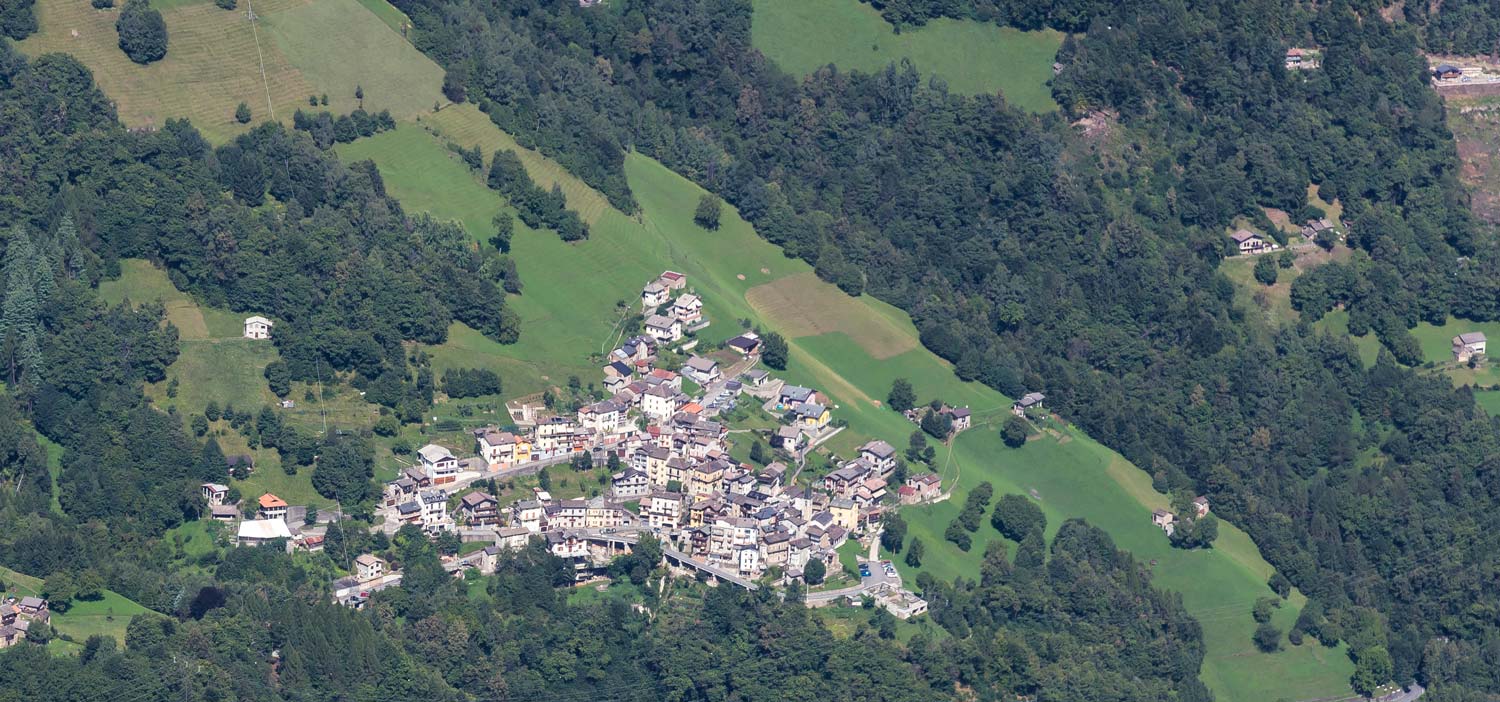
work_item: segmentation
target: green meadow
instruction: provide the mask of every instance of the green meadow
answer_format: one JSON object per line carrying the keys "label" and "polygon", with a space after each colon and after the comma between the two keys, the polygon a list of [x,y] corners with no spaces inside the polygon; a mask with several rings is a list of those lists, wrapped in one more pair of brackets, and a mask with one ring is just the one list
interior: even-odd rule
{"label": "green meadow", "polygon": [[[532,387],[516,373],[579,373],[586,381],[598,375],[593,356],[612,342],[618,300],[633,301],[641,285],[665,267],[682,271],[704,299],[713,324],[705,335],[710,341],[728,337],[736,319],[747,318],[790,335],[790,365],[782,378],[824,389],[836,402],[835,414],[850,426],[829,444],[843,455],[869,437],[880,437],[902,447],[914,427],[900,415],[879,406],[895,377],[910,378],[920,397],[973,407],[979,424],[938,455],[946,485],[956,485],[953,500],[906,511],[913,535],[928,544],[923,569],[940,578],[976,577],[983,545],[1000,537],[986,524],[969,553],[961,552],[940,537],[971,487],[987,479],[1001,492],[1036,493],[1054,531],[1065,518],[1081,517],[1110,531],[1119,545],[1153,567],[1158,584],[1181,593],[1186,607],[1203,621],[1209,653],[1201,675],[1221,700],[1293,699],[1346,694],[1351,665],[1342,651],[1309,645],[1264,655],[1253,648],[1250,610],[1255,598],[1271,594],[1265,583],[1271,571],[1245,534],[1227,525],[1216,549],[1191,552],[1171,550],[1164,535],[1150,523],[1150,511],[1167,503],[1143,472],[1074,429],[1056,423],[1020,451],[1003,446],[992,423],[1007,415],[1010,399],[982,385],[958,381],[947,364],[917,345],[915,328],[900,311],[867,297],[849,298],[830,285],[809,279],[807,264],[786,258],[729,209],[719,232],[705,232],[690,222],[701,189],[646,157],[630,155],[625,169],[643,210],[638,219],[603,210],[588,241],[566,245],[550,232],[519,229],[512,245],[525,292],[511,301],[524,318],[522,343],[501,347],[457,333],[431,352],[445,364],[484,365],[502,370],[508,390]],[[462,222],[476,240],[487,238],[490,217],[508,205],[445,149],[441,139],[411,126],[338,148],[345,159],[373,158],[391,191],[408,209]],[[811,321],[756,288],[794,285],[798,295],[836,302],[827,306],[838,319]],[[1277,613],[1277,622],[1288,629],[1302,600],[1298,594]],[[822,312],[825,304],[804,305]]]}
{"label": "green meadow", "polygon": [[753,0],[752,40],[757,48],[792,74],[807,75],[831,63],[843,70],[877,71],[904,58],[911,60],[920,72],[940,76],[953,92],[966,94],[1003,93],[1010,104],[1035,112],[1056,110],[1050,91],[1051,67],[1063,36],[1053,30],[1026,32],[975,21],[936,19],[921,27],[905,27],[898,33],[873,7],[858,0]]}
{"label": "green meadow", "polygon": [[[167,118],[187,118],[213,142],[223,142],[253,127],[255,123],[273,118],[289,123],[294,109],[307,108],[308,95],[326,93],[331,101],[327,109],[340,114],[355,109],[354,87],[363,86],[367,110],[389,109],[399,120],[430,112],[439,95],[443,71],[400,35],[401,13],[381,0],[241,0],[236,11],[227,11],[206,0],[153,0],[169,28],[169,54],[162,60],[143,67],[132,62],[119,50],[114,25],[119,9],[95,10],[86,2],[47,0],[37,3],[39,31],[17,46],[30,56],[59,51],[72,54],[91,69],[98,84],[116,104],[122,122],[131,127],[161,126]],[[240,125],[233,117],[236,106],[244,101],[254,114],[250,125]],[[246,16],[251,5],[259,21],[253,26]]]}
{"label": "green meadow", "polygon": [[[125,639],[125,631],[131,617],[152,611],[145,607],[110,590],[104,590],[98,600],[75,600],[65,612],[53,612],[50,623],[59,636],[65,635],[73,641],[54,639],[50,646],[53,653],[74,653],[87,638],[94,635],[107,635],[113,637],[123,646]],[[35,596],[42,594],[44,583],[42,578],[22,574],[0,566],[0,579],[4,584],[3,591],[10,596]]]}

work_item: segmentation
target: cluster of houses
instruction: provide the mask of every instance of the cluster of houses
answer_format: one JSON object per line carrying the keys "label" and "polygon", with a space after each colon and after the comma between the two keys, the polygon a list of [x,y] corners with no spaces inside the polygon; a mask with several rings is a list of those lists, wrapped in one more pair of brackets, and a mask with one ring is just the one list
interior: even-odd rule
{"label": "cluster of houses", "polygon": [[[796,578],[811,558],[833,562],[835,550],[880,515],[898,459],[896,449],[884,441],[870,441],[851,459],[810,488],[792,488],[786,464],[775,461],[761,470],[730,457],[727,426],[708,408],[682,391],[681,379],[684,374],[708,384],[720,380],[716,363],[689,364],[682,374],[652,367],[651,340],[635,338],[618,350],[623,355],[645,354],[646,364],[625,363],[617,377],[629,379],[611,398],[580,408],[575,416],[536,417],[507,431],[492,426],[473,431],[475,458],[461,460],[448,449],[431,443],[417,452],[419,463],[385,486],[383,505],[389,525],[415,524],[431,535],[456,530],[464,540],[493,542],[493,546],[453,561],[453,568],[491,569],[500,549],[521,547],[532,537],[543,537],[554,554],[573,562],[580,574],[602,564],[598,534],[607,530],[651,530],[687,558],[751,579],[774,567]],[[587,499],[555,499],[543,490],[501,508],[500,499],[479,490],[450,499],[460,475],[478,477],[541,460],[576,456],[582,452],[599,464],[614,457],[623,469],[611,476],[608,495]],[[753,393],[764,400],[763,408],[788,422],[773,435],[774,445],[795,459],[832,431],[828,399],[815,390],[774,381],[766,372],[754,369],[723,385],[722,393]],[[914,475],[897,489],[900,503],[911,504],[936,498],[941,492],[937,475]]]}
{"label": "cluster of houses", "polygon": [[4,599],[0,604],[0,649],[7,648],[25,640],[30,627],[35,623],[47,624],[50,620],[49,604],[45,599],[34,596],[26,596],[18,598],[12,596]]}
{"label": "cluster of houses", "polygon": [[[659,277],[644,286],[641,296],[642,309],[647,316],[644,323],[645,333],[660,343],[673,343],[679,341],[690,331],[694,331],[708,326],[709,322],[703,315],[703,301],[696,295],[685,291],[687,283],[686,275],[675,271],[664,271]],[[673,294],[681,291],[674,299]]]}
{"label": "cluster of houses", "polygon": [[[1158,509],[1153,512],[1153,524],[1164,531],[1168,536],[1172,535],[1176,528],[1177,517],[1170,511],[1163,509]],[[1194,519],[1201,518],[1209,513],[1209,503],[1207,498],[1203,496],[1197,496],[1192,503],[1192,508],[1194,512]]]}

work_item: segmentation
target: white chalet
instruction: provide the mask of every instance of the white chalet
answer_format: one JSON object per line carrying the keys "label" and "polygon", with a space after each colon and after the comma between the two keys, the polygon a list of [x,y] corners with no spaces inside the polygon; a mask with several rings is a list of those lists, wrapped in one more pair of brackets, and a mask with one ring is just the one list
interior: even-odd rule
{"label": "white chalet", "polygon": [[433,486],[454,482],[457,478],[458,471],[458,461],[447,448],[434,444],[427,444],[418,451],[421,467]]}
{"label": "white chalet", "polygon": [[270,338],[271,329],[274,325],[273,321],[261,316],[252,316],[244,319],[244,338],[258,340],[265,340]]}

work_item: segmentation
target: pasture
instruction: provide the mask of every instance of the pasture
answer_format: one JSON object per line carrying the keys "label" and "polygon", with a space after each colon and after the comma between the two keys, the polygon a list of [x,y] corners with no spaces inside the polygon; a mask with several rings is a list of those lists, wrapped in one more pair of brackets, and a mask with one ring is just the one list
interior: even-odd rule
{"label": "pasture", "polygon": [[940,76],[952,92],[966,94],[1002,93],[1010,104],[1036,113],[1056,110],[1050,91],[1051,67],[1063,36],[1053,30],[1026,32],[975,21],[936,19],[921,27],[905,27],[898,33],[874,8],[858,0],[753,0],[752,40],[756,48],[789,72],[803,77],[831,63],[841,70],[878,71],[904,58],[912,61],[920,72]]}
{"label": "pasture", "polygon": [[[160,127],[169,118],[188,118],[211,142],[224,142],[263,120],[274,118],[289,122],[293,110],[306,107],[309,94],[328,93],[331,110],[343,114],[355,108],[354,85],[364,86],[367,110],[390,109],[399,119],[430,110],[439,93],[442,71],[379,17],[364,8],[358,0],[242,0],[238,9],[228,12],[205,0],[157,0],[170,34],[167,57],[144,67],[129,61],[118,47],[114,25],[119,9],[95,10],[87,2],[44,0],[36,5],[40,31],[17,45],[27,55],[55,52],[71,53],[91,69],[100,88],[116,103],[121,120],[129,127]],[[249,126],[236,123],[232,113],[241,101],[251,107],[254,118]],[[252,6],[260,24],[253,28],[246,12]]]}

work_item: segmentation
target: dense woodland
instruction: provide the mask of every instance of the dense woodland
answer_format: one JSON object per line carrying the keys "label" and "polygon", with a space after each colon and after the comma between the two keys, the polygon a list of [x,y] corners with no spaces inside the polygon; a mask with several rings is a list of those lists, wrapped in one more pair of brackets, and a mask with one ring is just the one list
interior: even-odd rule
{"label": "dense woodland", "polygon": [[[1153,474],[1162,490],[1202,491],[1221,515],[1248,528],[1270,561],[1317,602],[1298,632],[1349,642],[1365,684],[1389,662],[1398,680],[1500,692],[1500,627],[1482,614],[1500,602],[1484,575],[1500,564],[1492,470],[1496,426],[1463,391],[1402,368],[1421,359],[1409,328],[1421,320],[1500,318],[1500,256],[1491,237],[1479,234],[1456,176],[1458,161],[1412,27],[1382,20],[1378,2],[1193,2],[1055,3],[915,2],[878,4],[906,25],[940,14],[1087,32],[1065,40],[1052,88],[1061,112],[1034,117],[1009,108],[1001,96],[961,97],[907,64],[867,76],[827,68],[803,80],[782,73],[750,46],[750,3],[737,0],[622,1],[603,12],[543,1],[397,0],[416,23],[415,39],[498,124],[563,161],[618,204],[630,205],[620,167],[622,148],[640,149],[724,196],[768,238],[847,291],[876,295],[911,312],[929,349],[954,362],[961,377],[979,379],[1010,394],[1042,388],[1055,409]],[[1225,230],[1237,216],[1268,226],[1262,207],[1279,207],[1298,221],[1323,214],[1307,200],[1309,183],[1325,201],[1341,200],[1354,254],[1301,278],[1292,292],[1304,324],[1270,330],[1233,304],[1234,286],[1215,269],[1227,252]],[[1373,330],[1388,349],[1374,368],[1364,369],[1349,339],[1320,335],[1308,324],[1340,303],[1350,311],[1352,330]],[[1288,46],[1320,46],[1322,69],[1289,72],[1281,64]]]}
{"label": "dense woodland", "polygon": [[[177,352],[177,333],[158,304],[106,306],[95,289],[127,257],[146,257],[166,268],[174,283],[211,304],[271,314],[282,359],[266,369],[271,388],[336,371],[402,416],[426,406],[436,385],[423,357],[407,358],[401,341],[441,341],[450,320],[464,320],[503,341],[517,333],[495,281],[470,274],[493,266],[497,251],[475,249],[455,225],[403,214],[369,163],[340,165],[306,133],[269,124],[215,150],[186,122],[170,122],[159,131],[127,132],[80,62],[58,54],[27,60],[0,41],[0,221],[5,222],[0,332],[4,379],[0,407],[0,564],[44,577],[52,595],[67,581],[107,587],[160,613],[133,618],[123,648],[105,636],[89,638],[76,659],[24,644],[0,652],[0,700],[439,700],[457,702],[551,699],[708,700],[939,700],[957,697],[955,681],[975,691],[963,699],[1078,699],[1080,691],[1107,690],[1110,700],[1210,699],[1196,676],[1203,654],[1198,628],[1174,597],[1152,589],[1148,571],[1087,524],[1069,523],[1048,555],[1036,537],[1011,561],[1002,549],[987,553],[982,583],[928,583],[945,636],[922,635],[898,645],[894,618],[875,610],[846,637],[834,637],[810,611],[771,593],[661,580],[667,573],[639,555],[623,559],[614,574],[641,587],[649,618],[620,601],[572,605],[566,599],[572,572],[538,545],[506,558],[487,587],[471,592],[440,565],[436,547],[410,527],[388,540],[357,521],[330,532],[324,552],[295,559],[275,549],[231,549],[190,557],[164,532],[204,513],[198,482],[222,479],[225,463],[216,441],[196,439],[185,418],[161,412],[144,399],[142,383],[161,380]],[[279,450],[290,469],[311,470],[314,488],[347,504],[370,497],[369,442],[358,434],[318,440],[294,432],[271,408],[221,410],[242,433]],[[329,605],[328,583],[365,551],[381,553],[405,572],[403,588],[379,592],[362,613]],[[443,386],[459,393],[492,389],[500,379],[467,370],[444,375]],[[52,507],[53,481],[38,434],[63,446],[58,507]]]}

